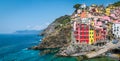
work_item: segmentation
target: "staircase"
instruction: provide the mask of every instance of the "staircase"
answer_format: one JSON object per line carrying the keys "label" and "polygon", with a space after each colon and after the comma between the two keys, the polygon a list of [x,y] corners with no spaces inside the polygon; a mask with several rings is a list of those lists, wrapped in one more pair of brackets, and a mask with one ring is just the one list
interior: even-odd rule
{"label": "staircase", "polygon": [[117,44],[113,44],[112,41],[108,43],[103,47],[103,48],[97,51],[92,52],[85,55],[89,58],[92,58],[100,55],[108,51],[109,50],[116,48],[120,46],[120,40]]}

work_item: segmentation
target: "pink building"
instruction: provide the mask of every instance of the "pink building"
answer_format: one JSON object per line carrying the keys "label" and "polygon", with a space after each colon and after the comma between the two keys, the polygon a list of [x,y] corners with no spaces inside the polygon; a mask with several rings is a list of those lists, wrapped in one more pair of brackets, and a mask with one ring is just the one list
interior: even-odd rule
{"label": "pink building", "polygon": [[102,22],[99,18],[98,20],[94,20],[94,23],[96,27],[98,27],[102,25]]}
{"label": "pink building", "polygon": [[110,17],[106,16],[103,16],[102,19],[104,20],[108,20],[110,23],[110,20],[111,22]]}

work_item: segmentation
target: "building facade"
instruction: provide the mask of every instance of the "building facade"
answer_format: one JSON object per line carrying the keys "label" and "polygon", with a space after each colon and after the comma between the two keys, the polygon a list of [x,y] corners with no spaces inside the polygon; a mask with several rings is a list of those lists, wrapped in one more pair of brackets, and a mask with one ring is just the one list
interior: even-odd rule
{"label": "building facade", "polygon": [[94,31],[95,30],[91,29],[89,31],[89,44],[93,44],[94,42]]}
{"label": "building facade", "polygon": [[114,23],[112,26],[112,31],[115,37],[119,38],[120,36],[120,23]]}
{"label": "building facade", "polygon": [[95,42],[99,42],[101,39],[101,29],[95,29],[94,32],[94,40]]}
{"label": "building facade", "polygon": [[88,45],[89,41],[89,26],[85,24],[76,24],[76,31],[74,32],[75,36],[77,42],[82,43],[87,43]]}
{"label": "building facade", "polygon": [[80,42],[83,43],[87,43],[88,45],[89,41],[89,26],[86,24],[81,24],[80,27]]}

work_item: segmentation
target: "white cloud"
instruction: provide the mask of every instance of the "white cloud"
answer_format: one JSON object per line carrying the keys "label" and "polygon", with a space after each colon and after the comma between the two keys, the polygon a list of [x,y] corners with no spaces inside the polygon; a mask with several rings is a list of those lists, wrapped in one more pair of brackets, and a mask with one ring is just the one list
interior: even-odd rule
{"label": "white cloud", "polygon": [[36,25],[37,26],[33,26],[32,29],[33,30],[42,30],[44,28],[42,26]]}
{"label": "white cloud", "polygon": [[28,25],[26,26],[27,30],[42,30],[46,28],[50,23],[44,23],[46,24],[36,25],[32,26],[34,25]]}

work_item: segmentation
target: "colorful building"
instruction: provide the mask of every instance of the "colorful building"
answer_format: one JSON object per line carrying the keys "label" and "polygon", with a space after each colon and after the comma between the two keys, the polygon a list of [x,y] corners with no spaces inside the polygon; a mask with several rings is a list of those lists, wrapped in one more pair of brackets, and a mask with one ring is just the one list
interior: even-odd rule
{"label": "colorful building", "polygon": [[94,25],[94,20],[91,20],[90,22],[93,27]]}
{"label": "colorful building", "polygon": [[104,27],[103,30],[101,32],[101,39],[104,40],[106,39],[107,31],[106,27],[105,29]]}
{"label": "colorful building", "polygon": [[120,23],[114,23],[112,26],[112,31],[115,37],[118,38],[120,37]]}
{"label": "colorful building", "polygon": [[110,16],[110,12],[111,8],[109,8],[109,7],[105,9],[106,13],[104,13],[108,16]]}
{"label": "colorful building", "polygon": [[94,42],[94,29],[91,25],[89,29],[89,44],[93,44]]}
{"label": "colorful building", "polygon": [[86,24],[81,24],[80,27],[80,42],[83,43],[84,43],[84,42],[88,44],[89,42],[89,26]]}
{"label": "colorful building", "polygon": [[101,29],[95,29],[94,32],[94,40],[95,42],[99,42],[101,39]]}
{"label": "colorful building", "polygon": [[[75,35],[74,35],[77,42],[80,43],[94,44],[96,42],[105,41],[107,36],[108,36],[108,32],[112,31],[110,30],[112,29],[114,35],[118,37],[120,37],[119,28],[120,30],[120,24],[117,23],[120,22],[120,20],[117,19],[116,14],[114,14],[116,12],[113,12],[112,11],[114,7],[112,6],[110,6],[105,9],[102,5],[100,6],[92,5],[88,10],[84,9],[78,9],[75,15],[74,14],[74,18],[76,18],[73,25],[73,30]],[[119,11],[120,10],[116,11],[117,14]],[[110,24],[113,23],[114,23],[114,25]],[[107,12],[104,12],[105,11]]]}
{"label": "colorful building", "polygon": [[80,18],[86,18],[87,17],[87,13],[84,9],[80,15]]}
{"label": "colorful building", "polygon": [[75,36],[77,42],[83,43],[87,43],[88,45],[89,41],[89,26],[85,24],[77,24],[76,27],[76,31],[74,32]]}

